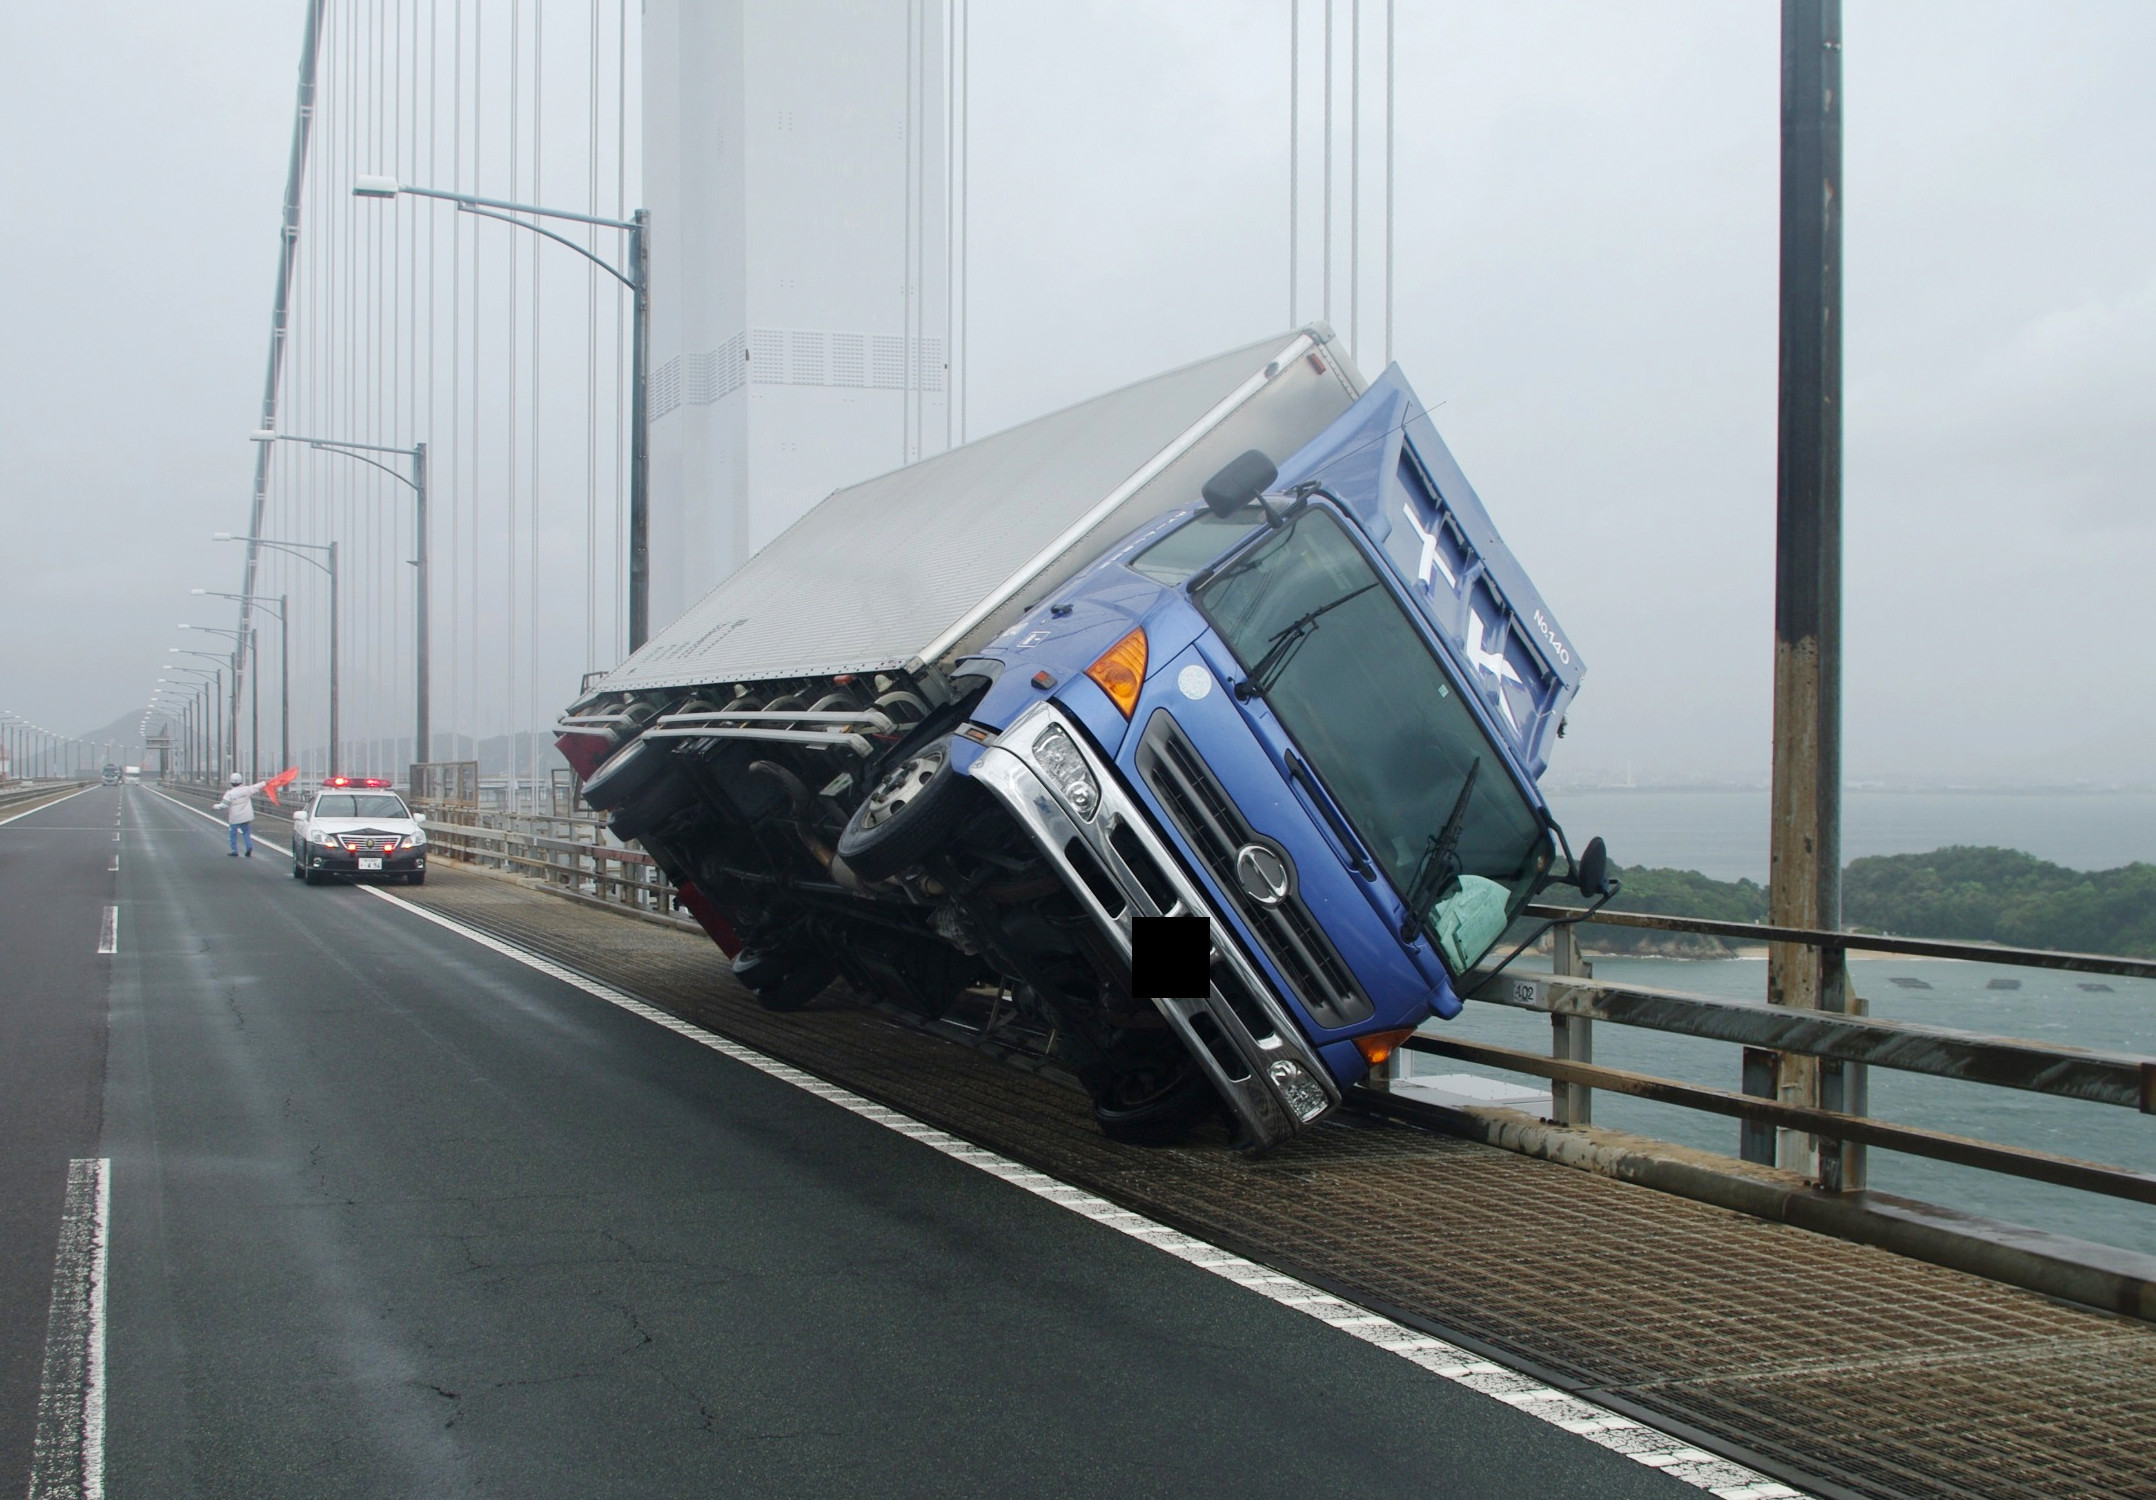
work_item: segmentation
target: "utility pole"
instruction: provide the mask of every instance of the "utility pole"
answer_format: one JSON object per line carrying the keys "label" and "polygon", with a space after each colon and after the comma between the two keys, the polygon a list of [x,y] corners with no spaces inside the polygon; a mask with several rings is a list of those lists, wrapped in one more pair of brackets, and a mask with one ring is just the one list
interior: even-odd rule
{"label": "utility pole", "polygon": [[[1842,467],[1842,138],[1840,0],[1782,0],[1779,398],[1773,760],[1768,921],[1787,928],[1840,929],[1840,887]],[[1844,1010],[1849,1002],[1844,951],[1774,943],[1769,952],[1768,1001],[1790,1008]],[[1822,1097],[1820,1063],[1807,1055],[1747,1053],[1746,1088],[1794,1105],[1860,1108],[1862,1098]],[[1746,1132],[1745,1156],[1810,1174],[1814,1142],[1801,1132]],[[1818,1174],[1829,1189],[1861,1186],[1861,1161],[1830,1141],[1819,1146]]]}

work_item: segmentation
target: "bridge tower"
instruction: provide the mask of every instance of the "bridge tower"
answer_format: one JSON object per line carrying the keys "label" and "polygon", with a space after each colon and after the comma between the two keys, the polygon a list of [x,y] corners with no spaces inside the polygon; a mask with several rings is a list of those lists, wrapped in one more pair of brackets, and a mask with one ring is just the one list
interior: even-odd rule
{"label": "bridge tower", "polygon": [[644,19],[644,183],[651,214],[651,619],[655,629],[673,618],[828,492],[946,447],[951,366],[948,276],[946,37],[939,0],[649,0]]}

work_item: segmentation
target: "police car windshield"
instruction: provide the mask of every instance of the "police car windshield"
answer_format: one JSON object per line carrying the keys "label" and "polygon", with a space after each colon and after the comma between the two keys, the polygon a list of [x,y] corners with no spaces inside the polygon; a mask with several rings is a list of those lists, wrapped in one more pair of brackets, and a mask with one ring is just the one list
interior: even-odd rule
{"label": "police car windshield", "polygon": [[392,793],[325,793],[318,797],[312,814],[318,818],[340,818],[373,817],[403,819],[410,815],[399,797]]}

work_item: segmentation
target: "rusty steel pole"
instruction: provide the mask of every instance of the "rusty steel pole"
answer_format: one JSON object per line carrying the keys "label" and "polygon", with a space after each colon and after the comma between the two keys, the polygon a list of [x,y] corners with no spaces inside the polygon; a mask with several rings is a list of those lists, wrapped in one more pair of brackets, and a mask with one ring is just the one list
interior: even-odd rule
{"label": "rusty steel pole", "polygon": [[[1840,927],[1842,315],[1841,274],[1841,37],[1839,0],[1782,0],[1779,398],[1772,814],[1768,921],[1781,925],[1826,930]],[[1847,1004],[1843,952],[1777,943],[1769,948],[1768,1001],[1781,1006],[1843,1010]],[[1813,1138],[1785,1130],[1775,1142],[1756,1132],[1746,1138],[1746,1156],[1775,1159],[1782,1168],[1819,1174],[1830,1187],[1851,1186],[1840,1151],[1828,1142],[1815,1168]],[[1810,1057],[1784,1052],[1772,1061],[1772,1091],[1784,1104],[1848,1106],[1848,1097],[1822,1101],[1820,1065]],[[1763,1092],[1765,1058],[1749,1059],[1747,1087]]]}

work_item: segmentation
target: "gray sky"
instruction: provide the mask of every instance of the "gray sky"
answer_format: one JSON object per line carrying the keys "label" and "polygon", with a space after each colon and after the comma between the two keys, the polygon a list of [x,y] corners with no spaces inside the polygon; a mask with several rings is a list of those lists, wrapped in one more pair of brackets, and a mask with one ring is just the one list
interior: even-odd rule
{"label": "gray sky", "polygon": [[[1777,25],[1772,3],[1399,3],[1398,358],[1591,666],[1559,771],[1764,774],[1771,656]],[[1848,764],[1852,775],[2013,770],[2077,745],[2065,763],[2102,775],[2156,776],[2155,677],[2156,441],[2156,10],[2136,0],[1999,4],[1867,2],[1847,6]],[[62,729],[90,729],[141,703],[196,587],[235,587],[237,552],[206,537],[244,524],[300,14],[298,0],[0,7],[0,307],[0,623],[8,641],[0,704]],[[1285,325],[1285,0],[1013,6],[975,3],[972,428],[977,433]],[[1381,363],[1375,257],[1364,282],[1363,364]]]}

